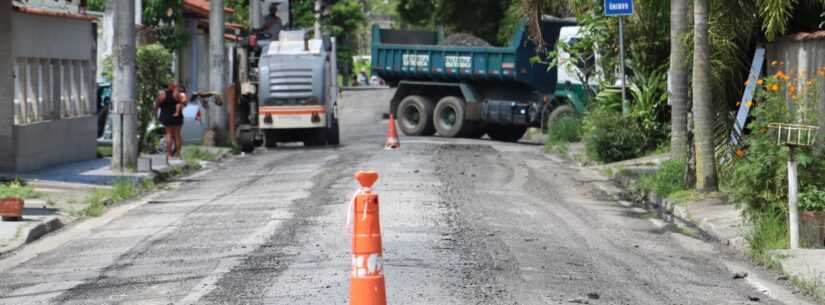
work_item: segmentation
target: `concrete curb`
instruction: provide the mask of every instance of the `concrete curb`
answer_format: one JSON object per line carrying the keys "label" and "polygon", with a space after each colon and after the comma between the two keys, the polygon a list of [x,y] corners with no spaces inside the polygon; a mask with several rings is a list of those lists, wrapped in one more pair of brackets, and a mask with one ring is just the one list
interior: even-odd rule
{"label": "concrete curb", "polygon": [[[705,239],[719,243],[730,249],[735,253],[747,258],[748,244],[744,236],[747,229],[741,209],[732,206],[724,195],[691,201],[686,204],[679,204],[659,196],[652,191],[635,197],[633,202],[649,211],[657,213],[663,220],[679,225],[685,225],[698,231]],[[798,251],[778,250],[771,259],[782,267],[779,273],[795,278],[818,284],[825,283],[825,275],[816,275],[814,269],[823,270],[825,263],[821,260],[822,250],[802,250]],[[807,300],[802,300],[795,294],[799,291],[791,292],[785,289],[790,282],[781,284],[753,274],[748,280],[752,285],[773,298],[785,300],[795,300],[791,304],[812,304]],[[618,173],[611,179],[613,183],[606,183],[615,189],[630,190],[634,181],[638,178],[635,173]],[[735,272],[752,267],[738,263],[727,261],[727,269],[731,272]],[[613,197],[621,201],[624,193],[613,191]],[[599,185],[600,190],[607,191],[603,185]]]}
{"label": "concrete curb", "polygon": [[[711,240],[719,242],[739,252],[744,254],[746,246],[746,242],[742,234],[735,234],[730,232],[726,232],[715,223],[712,215],[696,215],[691,209],[691,204],[682,205],[665,198],[662,198],[654,192],[644,193],[642,202],[635,202],[642,205],[646,209],[657,213],[665,220],[671,222],[677,222],[688,225],[699,230],[702,235]],[[621,188],[626,190],[631,189],[633,183],[637,177],[618,173],[612,180],[619,184]],[[728,225],[744,225],[740,223]]]}
{"label": "concrete curb", "polygon": [[[68,225],[83,221],[84,218],[61,216],[55,215],[39,219],[36,224],[28,225],[22,228],[16,239],[10,241],[8,245],[4,246],[0,246],[0,258],[19,249],[28,244],[38,240],[42,237],[48,234],[56,231]],[[208,148],[209,150],[218,154],[217,159],[211,162],[200,162],[203,167],[178,178],[198,176],[210,171],[215,167],[232,160],[238,157],[225,149],[216,149]],[[103,185],[93,185],[67,182],[42,180],[30,183],[35,187],[56,188],[60,188],[76,190],[82,190],[98,188],[111,188],[111,186]],[[159,174],[172,171],[174,167],[170,166],[160,171],[154,171],[149,174],[148,178],[155,180],[159,177]],[[153,191],[127,201],[123,203],[139,201],[155,192]]]}
{"label": "concrete curb", "polygon": [[40,220],[34,225],[24,227],[20,233],[21,237],[13,240],[7,245],[0,248],[0,257],[19,249],[24,246],[39,239],[45,235],[53,232],[65,226],[64,221],[60,216],[51,216],[44,219]]}

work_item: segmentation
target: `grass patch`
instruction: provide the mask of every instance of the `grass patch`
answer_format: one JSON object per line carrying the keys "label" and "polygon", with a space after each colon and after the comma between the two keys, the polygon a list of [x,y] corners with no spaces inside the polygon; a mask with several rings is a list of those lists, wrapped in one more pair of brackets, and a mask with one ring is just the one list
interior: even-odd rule
{"label": "grass patch", "polygon": [[655,173],[642,175],[635,185],[638,189],[646,191],[652,191],[662,197],[668,197],[673,194],[680,191],[686,190],[684,179],[685,171],[685,162],[680,160],[669,160],[662,163],[660,169]]}
{"label": "grass patch", "polygon": [[199,167],[201,161],[208,161],[212,162],[218,160],[218,155],[207,150],[201,147],[195,146],[185,146],[182,152],[182,158],[186,163],[188,165],[194,167]]}
{"label": "grass patch", "polygon": [[670,196],[666,197],[673,202],[682,205],[692,201],[694,201],[702,198],[702,194],[694,190],[681,190],[673,192]]}
{"label": "grass patch", "polygon": [[86,199],[87,205],[85,209],[82,212],[83,215],[93,217],[98,217],[102,215],[107,205],[112,204],[107,200],[109,200],[111,191],[107,190],[97,189],[90,192]]}
{"label": "grass patch", "polygon": [[90,192],[85,201],[87,205],[79,214],[91,217],[98,217],[102,215],[108,206],[116,204],[136,197],[142,192],[154,188],[154,183],[149,179],[144,179],[139,182],[139,188],[132,180],[126,179],[117,179],[111,189],[96,189]]}
{"label": "grass patch", "polygon": [[101,145],[97,146],[97,157],[99,158],[103,158],[112,157],[113,153],[113,149],[112,146],[106,146]]}
{"label": "grass patch", "polygon": [[689,227],[683,226],[677,226],[677,232],[683,235],[694,238],[698,239],[702,239],[700,233],[697,229]]}
{"label": "grass patch", "polygon": [[752,229],[745,234],[745,238],[748,243],[748,254],[753,258],[756,263],[772,269],[779,269],[778,265],[772,257],[771,250],[786,248],[789,243],[787,217],[782,213],[760,213],[749,216],[749,220],[752,225]]}
{"label": "grass patch", "polygon": [[800,289],[804,293],[810,296],[819,304],[825,304],[825,279],[819,278],[809,280],[803,279],[795,276],[790,279],[792,284]]}
{"label": "grass patch", "polygon": [[639,216],[638,217],[642,219],[653,219],[658,217],[656,213],[650,212],[644,212],[646,213],[639,214]]}
{"label": "grass patch", "polygon": [[17,180],[9,182],[0,184],[0,198],[14,197],[24,199],[40,198],[42,194],[36,191],[30,186],[26,185],[23,181]]}
{"label": "grass patch", "polygon": [[553,123],[553,127],[548,132],[547,139],[545,143],[545,151],[550,152],[556,152],[562,154],[566,154],[569,148],[569,143],[581,141],[582,135],[582,122],[577,116],[571,115],[567,115],[559,118]]}

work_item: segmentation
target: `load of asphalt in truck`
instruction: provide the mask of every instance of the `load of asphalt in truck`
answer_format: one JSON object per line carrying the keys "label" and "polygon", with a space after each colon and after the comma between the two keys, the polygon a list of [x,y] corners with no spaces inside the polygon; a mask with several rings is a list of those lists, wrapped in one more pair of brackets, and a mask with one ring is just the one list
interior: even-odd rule
{"label": "load of asphalt in truck", "polygon": [[[588,99],[584,85],[573,76],[575,67],[568,62],[551,67],[543,63],[532,63],[530,58],[547,56],[538,53],[536,45],[528,38],[525,21],[518,28],[509,45],[504,47],[449,46],[444,43],[443,33],[372,28],[372,73],[381,77],[397,90],[390,102],[390,112],[395,113],[402,133],[411,136],[430,136],[479,138],[486,135],[495,140],[514,142],[520,140],[529,127],[551,128],[554,121],[564,115],[583,112]],[[546,44],[553,47],[561,39],[569,39],[576,35],[578,28],[574,20],[544,17],[541,23],[541,31]]]}

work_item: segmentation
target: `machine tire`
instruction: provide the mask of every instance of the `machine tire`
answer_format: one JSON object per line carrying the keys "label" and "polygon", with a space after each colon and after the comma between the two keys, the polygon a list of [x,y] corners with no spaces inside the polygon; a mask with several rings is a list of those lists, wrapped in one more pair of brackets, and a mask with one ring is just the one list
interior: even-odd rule
{"label": "machine tire", "polygon": [[323,146],[327,144],[326,133],[327,129],[318,129],[309,132],[307,136],[309,138],[303,142],[305,147],[314,147]]}
{"label": "machine tire", "polygon": [[276,148],[277,146],[277,136],[275,131],[269,130],[265,130],[263,131],[264,139],[264,146],[267,148]]}
{"label": "machine tire", "polygon": [[340,145],[340,134],[339,125],[337,121],[332,124],[332,127],[327,130],[327,141],[328,145],[333,145],[335,146]]}
{"label": "machine tire", "polygon": [[528,127],[522,126],[510,126],[494,125],[487,130],[487,134],[491,139],[499,141],[510,142],[516,142],[520,140],[524,135]]}
{"label": "machine tire", "polygon": [[399,105],[396,111],[396,116],[400,129],[405,135],[412,136],[430,136],[436,132],[433,122],[433,112],[434,108],[431,100],[425,97],[416,95],[411,95],[404,98]]}
{"label": "machine tire", "polygon": [[439,135],[443,137],[471,137],[476,134],[479,126],[478,122],[470,122],[465,119],[466,109],[466,102],[460,98],[452,96],[447,96],[440,100],[434,110],[434,125]]}
{"label": "machine tire", "polygon": [[546,131],[548,134],[552,130],[554,123],[558,121],[562,117],[568,115],[575,115],[577,114],[575,110],[572,106],[565,104],[566,105],[561,105],[555,108],[547,117],[545,121]]}
{"label": "machine tire", "polygon": [[255,147],[254,138],[254,133],[250,131],[238,131],[237,141],[239,146],[242,152],[246,153],[250,153],[254,151]]}

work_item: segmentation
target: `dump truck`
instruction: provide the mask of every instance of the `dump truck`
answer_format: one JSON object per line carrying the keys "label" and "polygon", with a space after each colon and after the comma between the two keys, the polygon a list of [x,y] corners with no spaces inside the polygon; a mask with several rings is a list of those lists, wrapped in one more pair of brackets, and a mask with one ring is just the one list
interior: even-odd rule
{"label": "dump truck", "polygon": [[[372,28],[372,73],[381,77],[396,91],[390,102],[389,112],[394,113],[403,133],[410,136],[428,136],[437,134],[443,137],[460,137],[479,138],[486,134],[494,140],[518,142],[529,127],[552,128],[553,123],[564,115],[584,112],[588,99],[585,86],[575,75],[575,60],[564,60],[569,54],[559,53],[559,65],[550,65],[530,59],[545,57],[528,36],[526,22],[522,22],[507,47],[481,47],[444,45],[444,35],[440,32],[413,31]],[[556,46],[557,41],[573,42],[579,29],[575,20],[543,17],[540,28],[547,46]]]}

